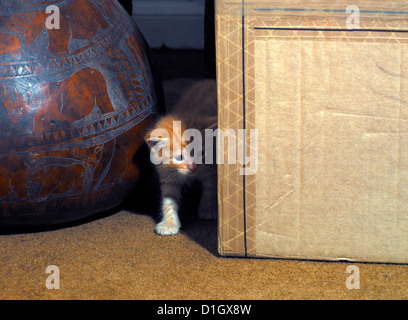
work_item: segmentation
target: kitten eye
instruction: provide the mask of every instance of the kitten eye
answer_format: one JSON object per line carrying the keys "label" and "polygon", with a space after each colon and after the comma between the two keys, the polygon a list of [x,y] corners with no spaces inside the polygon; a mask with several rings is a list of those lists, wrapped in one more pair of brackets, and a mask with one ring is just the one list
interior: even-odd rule
{"label": "kitten eye", "polygon": [[173,158],[175,161],[180,163],[184,161],[184,158],[182,154],[174,156],[174,158]]}

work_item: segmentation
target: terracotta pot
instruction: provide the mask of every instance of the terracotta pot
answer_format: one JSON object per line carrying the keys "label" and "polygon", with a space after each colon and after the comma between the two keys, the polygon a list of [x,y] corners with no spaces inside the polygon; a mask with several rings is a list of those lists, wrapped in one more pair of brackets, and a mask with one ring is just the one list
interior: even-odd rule
{"label": "terracotta pot", "polygon": [[[136,25],[116,0],[65,0],[55,1],[33,0],[0,1],[0,225],[23,225],[56,223],[74,220],[117,206],[133,189],[139,177],[139,171],[132,159],[141,145],[144,133],[154,117],[160,92],[156,90],[149,60],[149,51]],[[58,10],[46,11],[51,4],[59,8],[59,30],[57,23]]]}

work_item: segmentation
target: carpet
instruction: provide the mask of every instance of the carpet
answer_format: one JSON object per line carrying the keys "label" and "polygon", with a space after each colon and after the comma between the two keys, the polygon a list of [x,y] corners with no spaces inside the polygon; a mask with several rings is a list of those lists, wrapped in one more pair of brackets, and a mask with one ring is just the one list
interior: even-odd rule
{"label": "carpet", "polygon": [[[249,299],[253,300],[292,299],[407,299],[408,267],[402,265],[356,264],[360,272],[360,289],[348,289],[346,285],[347,276],[346,269],[351,263],[340,263],[270,259],[243,259],[219,257],[216,252],[216,223],[200,221],[192,223],[178,235],[173,237],[161,237],[154,234],[154,222],[150,217],[126,211],[121,211],[106,217],[78,225],[56,230],[24,234],[2,235],[0,241],[1,268],[0,273],[0,299],[80,299],[122,299],[183,300],[187,299],[222,300]],[[48,276],[46,270],[49,265],[58,266],[60,274],[60,289],[48,289],[46,283]]]}
{"label": "carpet", "polygon": [[[119,208],[70,224],[46,229],[14,230],[0,229],[0,300],[101,300],[131,299],[142,300],[235,300],[316,299],[408,299],[408,266],[403,265],[338,262],[328,262],[276,259],[249,259],[220,257],[217,252],[217,221],[200,220],[194,216],[183,215],[184,226],[180,234],[172,237],[157,236],[154,231],[158,200],[153,191],[157,186],[149,177],[139,196],[128,200]],[[163,49],[154,51],[154,60],[161,71],[167,100],[170,104],[177,100],[179,93],[193,81],[203,76],[203,53],[199,51],[176,51]],[[49,289],[56,286],[55,273],[59,272],[59,289]],[[357,285],[357,268],[359,272],[359,289],[348,289]],[[345,272],[350,265],[355,266],[351,274]],[[56,266],[51,273],[46,273],[48,266]]]}

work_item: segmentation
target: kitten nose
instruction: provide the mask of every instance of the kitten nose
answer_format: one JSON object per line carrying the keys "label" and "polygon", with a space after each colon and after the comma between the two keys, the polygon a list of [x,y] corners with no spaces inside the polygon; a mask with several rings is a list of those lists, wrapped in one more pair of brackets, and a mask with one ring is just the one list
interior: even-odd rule
{"label": "kitten nose", "polygon": [[188,165],[188,169],[192,172],[194,172],[197,168],[197,166],[194,162]]}

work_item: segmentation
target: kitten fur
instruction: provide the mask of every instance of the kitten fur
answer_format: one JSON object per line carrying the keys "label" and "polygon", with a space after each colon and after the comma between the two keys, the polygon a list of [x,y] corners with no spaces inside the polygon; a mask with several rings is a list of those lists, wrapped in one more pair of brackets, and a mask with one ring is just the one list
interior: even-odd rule
{"label": "kitten fur", "polygon": [[[181,227],[178,212],[182,198],[181,192],[183,187],[188,187],[194,179],[199,180],[202,184],[202,193],[198,209],[199,218],[212,219],[217,218],[217,167],[215,161],[210,164],[196,164],[189,153],[184,149],[191,141],[183,142],[182,137],[184,130],[192,128],[199,130],[202,135],[202,140],[204,145],[204,130],[209,128],[216,129],[217,125],[217,89],[215,80],[203,80],[194,84],[185,92],[169,114],[158,120],[154,128],[147,133],[145,139],[151,151],[151,157],[154,151],[152,148],[156,146],[160,156],[170,158],[170,163],[166,164],[160,163],[156,165],[160,180],[162,200],[162,220],[157,225],[155,230],[158,235],[173,235],[178,233]],[[181,121],[181,135],[173,130],[173,121]],[[168,133],[168,137],[158,134],[156,129],[165,129]],[[205,163],[205,151],[202,158]]]}

